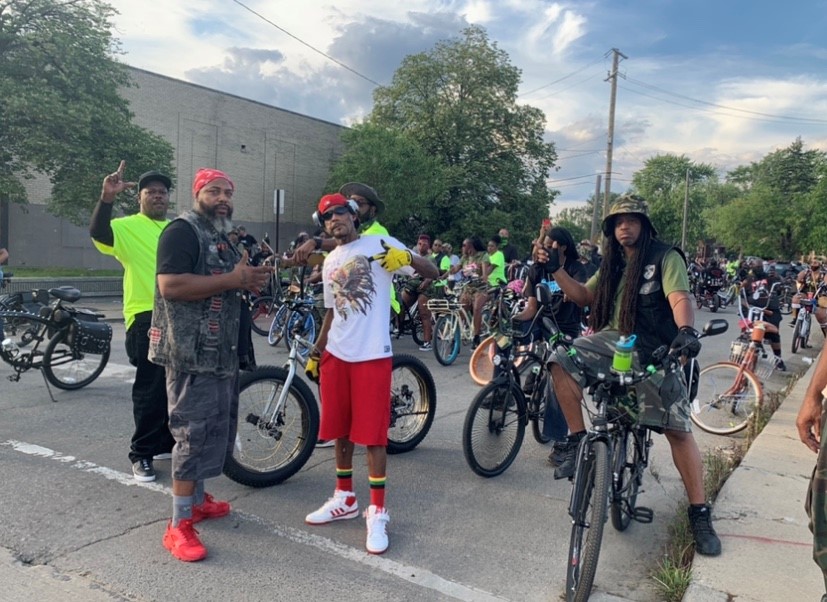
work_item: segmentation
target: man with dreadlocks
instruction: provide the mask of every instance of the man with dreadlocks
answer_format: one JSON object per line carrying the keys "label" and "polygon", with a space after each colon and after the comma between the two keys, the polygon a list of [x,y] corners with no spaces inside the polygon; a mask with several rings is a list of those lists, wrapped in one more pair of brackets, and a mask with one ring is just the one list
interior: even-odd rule
{"label": "man with dreadlocks", "polygon": [[[687,275],[685,258],[680,250],[658,240],[657,233],[648,216],[648,208],[644,200],[634,195],[623,195],[613,204],[602,225],[604,237],[603,257],[598,272],[584,284],[579,283],[560,268],[565,259],[558,254],[537,250],[538,261],[545,262],[547,274],[552,274],[566,295],[577,304],[591,306],[590,322],[596,334],[588,337],[589,348],[611,361],[614,345],[620,335],[637,334],[637,356],[641,365],[648,365],[653,351],[661,345],[683,349],[688,356],[695,357],[700,350],[699,335],[693,326],[694,313]],[[681,398],[673,403],[660,398],[659,389],[664,377],[659,374],[635,387],[640,406],[640,423],[665,435],[671,447],[673,460],[685,486],[689,502],[688,514],[697,553],[714,556],[721,554],[721,544],[711,523],[711,508],[705,501],[701,456],[690,426],[688,396],[683,388]],[[554,388],[569,427],[571,444],[579,441],[586,432],[581,406],[583,383],[575,380],[577,369],[562,353],[554,361],[552,368]],[[555,471],[555,478],[571,478],[575,472],[576,445],[571,445],[565,459]]]}

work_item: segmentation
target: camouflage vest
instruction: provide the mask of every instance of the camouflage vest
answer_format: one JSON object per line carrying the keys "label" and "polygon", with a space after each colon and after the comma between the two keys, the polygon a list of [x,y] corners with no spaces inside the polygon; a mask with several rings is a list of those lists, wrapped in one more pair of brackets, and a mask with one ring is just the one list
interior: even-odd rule
{"label": "camouflage vest", "polygon": [[[238,289],[228,290],[203,300],[193,301],[169,301],[162,298],[156,283],[150,340],[149,358],[152,362],[166,366],[176,371],[194,374],[207,374],[220,378],[225,378],[234,375],[238,369],[239,316],[242,290]],[[214,275],[231,272],[241,257],[224,233],[219,233],[210,222],[193,211],[188,211],[176,219],[186,221],[193,229],[199,241],[200,249],[197,263],[192,273],[200,275]]]}

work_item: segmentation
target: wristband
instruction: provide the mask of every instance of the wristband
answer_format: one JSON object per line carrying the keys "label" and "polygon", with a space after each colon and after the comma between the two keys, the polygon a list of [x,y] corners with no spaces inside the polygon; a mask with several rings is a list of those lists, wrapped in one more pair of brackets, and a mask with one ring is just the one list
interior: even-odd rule
{"label": "wristband", "polygon": [[313,237],[313,240],[315,244],[315,250],[317,250],[321,249],[322,245],[322,238],[317,236],[318,237]]}

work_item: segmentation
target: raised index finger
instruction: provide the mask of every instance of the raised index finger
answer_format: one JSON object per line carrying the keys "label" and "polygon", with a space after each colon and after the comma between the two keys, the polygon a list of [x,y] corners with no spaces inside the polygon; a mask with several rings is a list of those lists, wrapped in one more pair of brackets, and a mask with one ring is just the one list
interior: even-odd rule
{"label": "raised index finger", "polygon": [[117,173],[119,177],[119,179],[123,180],[123,175],[125,168],[125,160],[121,160],[119,166],[117,170]]}

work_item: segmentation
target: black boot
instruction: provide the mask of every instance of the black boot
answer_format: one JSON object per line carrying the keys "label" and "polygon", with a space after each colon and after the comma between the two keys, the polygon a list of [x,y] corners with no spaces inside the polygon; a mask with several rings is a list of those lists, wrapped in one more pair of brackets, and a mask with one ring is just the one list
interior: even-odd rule
{"label": "black boot", "polygon": [[585,431],[584,431],[567,436],[567,447],[561,462],[554,472],[554,478],[559,480],[567,478],[570,479],[575,475],[577,452],[580,440],[585,436]]}
{"label": "black boot", "polygon": [[703,505],[690,505],[688,509],[688,516],[695,544],[696,552],[702,555],[711,556],[717,556],[721,554],[721,543],[712,525],[711,518],[711,507],[705,504]]}

